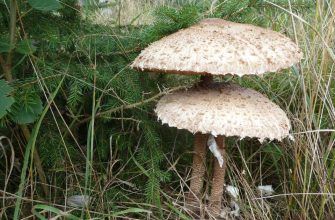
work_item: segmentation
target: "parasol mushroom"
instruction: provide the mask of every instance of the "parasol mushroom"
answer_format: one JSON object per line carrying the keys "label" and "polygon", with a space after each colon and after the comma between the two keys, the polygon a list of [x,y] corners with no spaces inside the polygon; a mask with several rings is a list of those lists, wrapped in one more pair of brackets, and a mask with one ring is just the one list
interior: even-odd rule
{"label": "parasol mushroom", "polygon": [[188,28],[179,31],[155,42],[142,51],[132,64],[132,67],[142,71],[148,71],[162,73],[189,74],[201,74],[222,75],[229,74],[241,76],[246,75],[259,75],[268,72],[276,72],[282,69],[287,68],[298,62],[302,59],[302,53],[298,47],[293,41],[282,34],[274,31],[251,25],[231,22],[220,19],[212,19],[204,19],[199,23]]}
{"label": "parasol mushroom", "polygon": [[[266,72],[274,72],[287,68],[300,61],[303,55],[299,48],[293,41],[282,34],[274,31],[247,24],[242,24],[226,21],[222,19],[211,18],[203,20],[199,23],[163,38],[153,43],[143,50],[130,66],[141,71],[181,74],[201,74],[198,90],[193,89],[188,92],[181,92],[163,97],[158,104],[156,111],[163,122],[173,126],[187,129],[195,133],[194,151],[190,189],[196,196],[200,196],[203,183],[203,176],[205,171],[204,160],[206,153],[206,145],[208,134],[219,135],[216,139],[222,156],[224,152],[224,140],[222,135],[245,137],[243,136],[258,137],[261,141],[265,138],[274,139],[281,139],[287,135],[290,127],[288,120],[283,112],[266,98],[254,91],[234,86],[213,85],[213,75],[224,75],[228,74],[240,76],[247,75],[260,75]],[[258,111],[250,109],[253,103],[245,94],[250,94],[265,103],[262,104],[272,106],[284,119],[276,125],[277,120],[273,120],[266,131],[257,126],[256,120],[266,119]],[[218,209],[221,203],[221,195],[223,190],[224,168],[219,166],[218,161],[215,161],[214,168],[212,192],[211,198],[214,209]],[[254,113],[254,116],[245,111],[246,117],[226,118],[226,121],[217,119],[223,115],[235,115],[231,110],[234,102],[236,110],[240,106],[242,111],[244,105],[250,105],[249,111]],[[187,104],[194,100],[194,105],[179,105],[180,109],[168,108],[168,99],[177,100],[177,104],[171,101],[171,106],[177,106],[180,100],[184,100]],[[237,102],[230,98],[230,93],[241,99]],[[216,87],[224,93],[228,96],[218,95]],[[280,130],[278,126],[285,122],[286,127]],[[248,129],[241,129],[242,124],[249,125]],[[215,110],[207,108],[213,105],[217,105]],[[276,129],[270,129],[274,124]],[[262,112],[260,108],[254,108]],[[221,97],[219,100],[214,97]],[[165,105],[165,110],[161,109]],[[182,113],[177,113],[183,109]]]}
{"label": "parasol mushroom", "polygon": [[[290,123],[284,111],[260,93],[251,89],[245,88],[232,84],[218,84],[210,88],[193,88],[187,91],[181,91],[164,96],[158,103],[155,112],[163,124],[167,124],[171,127],[175,127],[179,129],[185,129],[196,134],[196,141],[200,141],[195,146],[203,150],[206,144],[202,142],[204,134],[211,134],[215,136],[219,151],[225,161],[225,154],[224,137],[233,136],[237,136],[241,139],[247,137],[258,138],[261,143],[265,139],[271,140],[275,139],[280,140],[288,136],[290,128]],[[221,207],[221,198],[223,193],[225,162],[221,165],[219,160],[215,160],[213,170],[213,176],[211,194],[209,201],[212,211],[218,214]],[[193,161],[193,172],[191,186],[191,191],[199,194],[202,186],[202,177],[204,170],[203,159],[198,162],[197,159]],[[205,153],[202,152],[201,158],[205,157]]]}

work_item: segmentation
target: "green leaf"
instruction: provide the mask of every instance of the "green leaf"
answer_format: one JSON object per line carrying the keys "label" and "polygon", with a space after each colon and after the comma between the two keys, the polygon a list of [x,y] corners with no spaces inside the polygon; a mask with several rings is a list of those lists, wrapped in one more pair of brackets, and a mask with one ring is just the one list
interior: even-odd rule
{"label": "green leaf", "polygon": [[27,124],[32,123],[38,119],[39,115],[42,111],[43,109],[42,102],[39,96],[35,95],[28,95],[28,98],[27,96],[23,97],[19,97],[14,104],[11,109],[11,116],[12,120],[19,124]]}
{"label": "green leaf", "polygon": [[58,0],[28,0],[29,3],[34,9],[44,11],[49,11],[56,10],[61,8],[61,5]]}
{"label": "green leaf", "polygon": [[22,40],[17,46],[16,50],[17,52],[22,54],[24,55],[28,55],[32,54],[36,51],[36,47],[32,44],[32,40],[26,39],[24,40]]}
{"label": "green leaf", "polygon": [[20,185],[19,183],[17,194],[16,192],[17,198],[15,204],[15,208],[14,212],[13,219],[19,219],[19,215],[21,209],[21,205],[23,194],[24,188],[26,181],[26,175],[28,167],[30,155],[35,149],[36,140],[40,130],[41,126],[41,124],[49,109],[52,102],[58,93],[59,90],[64,81],[64,77],[63,77],[60,82],[58,86],[49,99],[50,101],[46,106],[41,114],[40,118],[34,126],[34,128],[32,131],[31,136],[28,141],[27,145],[25,149],[24,157],[20,178]]}
{"label": "green leaf", "polygon": [[226,4],[222,4],[223,10],[223,16],[228,16],[233,15],[233,14],[238,12],[247,7],[248,7],[249,3],[249,0],[245,0],[237,1],[233,0],[229,0],[224,3]]}
{"label": "green leaf", "polygon": [[272,157],[275,163],[277,163],[282,156],[283,156],[283,152],[282,151],[276,144],[270,143],[264,147],[263,150],[266,153],[270,154]]}
{"label": "green leaf", "polygon": [[12,49],[10,43],[3,39],[0,39],[0,53],[6,53],[10,51]]}
{"label": "green leaf", "polygon": [[112,213],[111,217],[112,216],[113,217],[117,217],[122,216],[127,214],[138,213],[143,213],[143,212],[147,213],[151,213],[151,211],[139,208],[130,208],[120,211]]}
{"label": "green leaf", "polygon": [[[32,212],[38,219],[43,220],[47,220],[47,218],[46,218],[41,214],[42,213],[49,212],[53,213],[61,217],[64,217],[64,219],[75,220],[80,220],[80,218],[76,216],[64,211],[54,207],[47,205],[42,204],[38,204],[34,206],[33,207]],[[41,210],[41,212],[40,214],[40,212],[37,210]]]}
{"label": "green leaf", "polygon": [[183,215],[182,211],[175,207],[174,206],[173,204],[166,202],[165,203],[166,205],[175,212],[179,215],[180,219],[187,220],[191,220],[191,218],[190,218],[184,214]]}
{"label": "green leaf", "polygon": [[14,102],[14,98],[9,95],[13,90],[4,80],[0,80],[0,118],[1,118],[6,115],[9,110],[11,106]]}

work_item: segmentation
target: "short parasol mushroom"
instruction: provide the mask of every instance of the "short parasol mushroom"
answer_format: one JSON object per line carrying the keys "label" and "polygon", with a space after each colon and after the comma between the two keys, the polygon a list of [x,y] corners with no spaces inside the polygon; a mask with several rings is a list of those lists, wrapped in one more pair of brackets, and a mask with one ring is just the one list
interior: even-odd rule
{"label": "short parasol mushroom", "polygon": [[[235,23],[219,19],[205,19],[197,24],[156,41],[143,50],[131,66],[141,71],[182,74],[201,74],[201,80],[198,86],[190,90],[167,95],[158,102],[156,112],[159,118],[170,126],[188,130],[195,133],[194,151],[190,189],[198,198],[201,194],[205,169],[204,162],[209,134],[216,136],[216,141],[223,160],[225,156],[224,147],[224,136],[255,137],[260,140],[269,139],[276,139],[280,140],[289,134],[290,124],[286,114],[278,107],[258,92],[240,87],[236,85],[220,84],[213,83],[213,75],[224,75],[228,74],[241,76],[246,75],[260,75],[266,72],[275,72],[293,65],[302,59],[302,53],[296,44],[288,38],[280,33],[252,25]],[[219,211],[224,184],[225,162],[221,168],[219,161],[215,159],[210,204],[215,212]]]}
{"label": "short parasol mushroom", "polygon": [[206,143],[205,134],[210,134],[214,135],[218,146],[218,150],[221,155],[223,160],[220,165],[220,159],[214,161],[212,185],[210,200],[210,206],[215,213],[219,212],[221,205],[221,198],[223,193],[225,164],[225,154],[224,137],[235,136],[242,138],[247,137],[258,138],[261,142],[265,139],[273,140],[274,139],[280,140],[289,135],[290,123],[284,111],[263,95],[251,89],[241,87],[236,84],[215,84],[210,88],[195,88],[185,91],[181,91],[166,95],[159,101],[155,110],[158,117],[162,122],[167,124],[171,127],[176,127],[179,129],[185,129],[196,134],[196,142],[195,146],[198,154],[193,161],[193,171],[190,189],[199,196],[202,185],[202,178],[204,171],[204,160],[206,152]]}

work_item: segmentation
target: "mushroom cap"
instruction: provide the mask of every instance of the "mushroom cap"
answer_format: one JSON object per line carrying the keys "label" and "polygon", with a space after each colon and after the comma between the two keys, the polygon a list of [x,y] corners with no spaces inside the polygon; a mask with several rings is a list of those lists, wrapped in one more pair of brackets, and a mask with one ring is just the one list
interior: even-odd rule
{"label": "mushroom cap", "polygon": [[241,76],[249,74],[259,75],[268,72],[275,72],[281,69],[287,68],[300,61],[303,56],[302,52],[292,40],[280,33],[252,25],[248,24],[243,24],[226,21],[222,19],[203,19],[200,23],[179,31],[155,42],[142,51],[132,64],[133,68],[143,71],[163,72],[181,74],[205,74],[222,75],[229,74]]}
{"label": "mushroom cap", "polygon": [[280,140],[288,136],[291,127],[290,122],[284,111],[266,97],[257,91],[232,84],[222,84],[218,87],[214,88],[193,88],[187,91],[180,91],[166,95],[160,99],[156,107],[155,112],[164,125],[166,123],[171,127],[176,127],[179,129],[186,129],[193,133],[199,132],[205,134],[209,133],[213,135],[235,136],[239,136],[241,139],[245,137],[258,138],[261,143],[265,139],[273,140],[274,139]]}

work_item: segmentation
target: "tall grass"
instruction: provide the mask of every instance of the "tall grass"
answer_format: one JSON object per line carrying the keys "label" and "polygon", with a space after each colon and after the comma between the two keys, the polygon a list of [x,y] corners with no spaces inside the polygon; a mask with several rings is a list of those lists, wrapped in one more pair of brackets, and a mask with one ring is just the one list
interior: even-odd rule
{"label": "tall grass", "polygon": [[[270,1],[264,1],[273,12],[268,14],[274,17],[272,27],[278,31],[284,32],[295,40],[304,53],[304,60],[297,66],[278,74],[270,74],[262,78],[247,77],[243,79],[233,79],[246,86],[255,88],[265,94],[286,111],[293,125],[292,134],[294,141],[290,140],[260,144],[252,140],[229,139],[227,183],[240,188],[240,198],[237,202],[241,208],[241,219],[332,219],[335,208],[335,181],[335,82],[334,78],[335,66],[335,2],[331,0],[317,0],[313,11],[292,11],[291,4],[303,4],[304,1],[288,1],[281,4]],[[93,92],[92,117],[88,133],[86,161],[66,161],[62,170],[54,170],[54,175],[48,179],[55,180],[58,172],[63,172],[66,189],[60,189],[52,181],[48,188],[55,191],[59,190],[64,192],[64,198],[52,198],[46,201],[35,194],[36,185],[40,184],[33,175],[35,167],[27,160],[22,162],[28,167],[28,178],[21,177],[21,182],[27,188],[20,188],[19,200],[23,200],[24,206],[20,215],[26,219],[33,219],[34,214],[29,211],[33,207],[33,213],[44,211],[55,219],[67,217],[77,219],[70,214],[87,218],[95,216],[100,219],[115,219],[119,218],[132,219],[188,219],[204,217],[208,212],[204,206],[201,213],[192,213],[184,204],[191,164],[181,164],[185,155],[190,154],[187,150],[180,154],[175,152],[182,152],[178,143],[184,143],[180,139],[186,140],[190,143],[187,149],[191,149],[192,141],[176,132],[175,142],[171,143],[171,152],[164,154],[165,169],[173,173],[171,181],[161,187],[162,205],[157,213],[148,210],[157,210],[152,204],[139,202],[146,194],[136,185],[135,180],[141,175],[148,175],[135,156],[139,151],[138,146],[127,149],[131,155],[128,161],[119,162],[118,148],[114,146],[115,140],[109,140],[110,157],[108,164],[101,164],[105,169],[105,173],[95,169],[91,165],[100,161],[93,161],[94,131],[94,112],[99,104]],[[0,217],[6,219],[6,210],[15,206],[18,197],[7,190],[13,167],[19,167],[13,159],[6,157],[6,187],[0,191],[3,200]],[[118,23],[124,25],[133,22],[135,17],[139,15],[137,1],[124,1],[118,7]],[[73,194],[91,194],[93,207],[85,207],[84,212],[79,208],[71,208],[66,206],[66,199]],[[258,185],[273,185],[275,192],[272,196],[262,196],[256,189]],[[57,108],[52,108],[55,124],[65,122]],[[139,173],[126,168],[130,162],[135,163],[143,173]],[[165,2],[147,1],[143,7],[148,10],[154,6]],[[62,140],[66,134],[74,137],[70,129],[64,132],[58,128]],[[117,193],[117,188],[121,188],[128,193],[121,195]],[[90,85],[92,88],[106,92],[104,88],[98,88],[94,85]],[[44,79],[39,77],[39,84],[44,85]],[[75,142],[77,149],[83,148],[79,143]],[[150,22],[150,17],[144,19],[143,23]],[[80,171],[86,166],[86,174]],[[5,146],[1,137],[0,146]],[[225,205],[230,205],[228,196]],[[49,97],[49,92],[45,90],[45,94]],[[124,176],[125,169],[129,173]],[[79,185],[85,185],[85,190]],[[15,207],[20,210],[20,204]],[[32,192],[27,195],[25,191]],[[12,181],[18,183],[17,179]]]}
{"label": "tall grass", "polygon": [[[334,103],[335,99],[334,68],[335,61],[334,56],[335,22],[335,5],[333,1],[317,1],[314,11],[291,12],[290,4],[294,4],[294,1],[288,1],[287,7],[268,1],[264,1],[270,5],[277,8],[275,15],[278,29],[284,31],[292,36],[303,50],[304,58],[300,65],[281,75],[271,75],[259,80],[250,80],[249,87],[253,85],[286,110],[291,120],[293,126],[292,133],[294,141],[285,141],[281,143],[271,143],[259,147],[252,146],[251,153],[246,143],[236,142],[235,144],[238,149],[235,154],[230,156],[230,181],[238,186],[242,191],[241,207],[246,218],[267,219],[332,219],[334,207],[334,172],[335,114]],[[275,195],[263,197],[256,193],[255,187],[262,184],[272,184],[275,188]]]}
{"label": "tall grass", "polygon": [[[315,9],[311,12],[297,12],[291,11],[290,6],[295,1],[288,1],[289,7],[285,8],[270,1],[266,1],[270,5],[279,9],[277,12],[281,18],[280,29],[289,32],[303,50],[304,54],[304,59],[298,67],[299,75],[294,68],[283,76],[271,76],[264,78],[261,82],[264,92],[273,100],[282,106],[289,114],[293,127],[292,134],[295,141],[286,141],[280,144],[273,144],[262,147],[246,158],[243,152],[243,147],[236,142],[240,155],[236,156],[243,161],[243,166],[236,164],[236,157],[231,162],[231,180],[245,190],[241,203],[251,218],[262,219],[275,219],[284,217],[288,219],[320,219],[333,218],[334,202],[334,166],[335,120],[334,103],[335,99],[334,80],[334,38],[335,4],[331,1],[317,1]],[[275,186],[276,195],[262,198],[254,194],[254,184],[270,184]],[[241,168],[246,170],[246,176],[241,175]],[[275,146],[280,149],[276,155]],[[257,161],[260,163],[252,165],[252,161]],[[269,151],[270,145],[274,149]]]}

